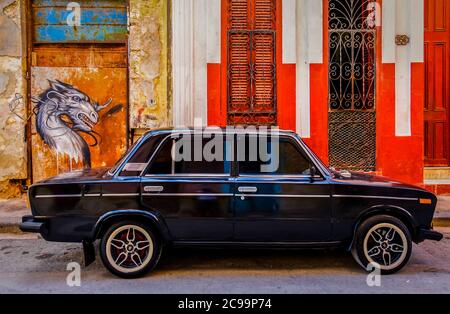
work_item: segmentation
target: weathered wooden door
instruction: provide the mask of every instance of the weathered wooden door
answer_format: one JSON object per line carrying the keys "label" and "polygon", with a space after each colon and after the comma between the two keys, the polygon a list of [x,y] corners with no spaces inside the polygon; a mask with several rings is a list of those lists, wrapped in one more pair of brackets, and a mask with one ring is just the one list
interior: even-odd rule
{"label": "weathered wooden door", "polygon": [[425,94],[425,110],[424,114],[425,122],[425,164],[428,166],[450,166],[450,86],[450,0],[425,0],[425,7]]}
{"label": "weathered wooden door", "polygon": [[247,125],[251,124],[262,125],[277,125],[276,91],[276,0],[228,0],[228,36],[227,40],[228,58],[228,125]]}
{"label": "weathered wooden door", "polygon": [[59,0],[33,0],[31,10],[33,35],[31,45],[31,97],[33,115],[31,119],[31,157],[33,181],[35,182],[47,177],[73,170],[94,167],[110,166],[125,152],[127,145],[127,10],[126,0],[81,0],[74,2]]}

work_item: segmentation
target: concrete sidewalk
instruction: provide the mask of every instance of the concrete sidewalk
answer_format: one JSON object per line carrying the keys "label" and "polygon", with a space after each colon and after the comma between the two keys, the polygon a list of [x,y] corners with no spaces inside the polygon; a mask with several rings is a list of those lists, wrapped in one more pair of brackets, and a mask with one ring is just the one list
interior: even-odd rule
{"label": "concrete sidewalk", "polygon": [[[25,197],[20,199],[4,200],[0,200],[0,233],[20,233],[18,226],[20,224],[22,216],[31,214],[30,210],[27,206]],[[434,226],[449,227],[450,225],[450,196],[440,196],[437,208],[434,219]]]}

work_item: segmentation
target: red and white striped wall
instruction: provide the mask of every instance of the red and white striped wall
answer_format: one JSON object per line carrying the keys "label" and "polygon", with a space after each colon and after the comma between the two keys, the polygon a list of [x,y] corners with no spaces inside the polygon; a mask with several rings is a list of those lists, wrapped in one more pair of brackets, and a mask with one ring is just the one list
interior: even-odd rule
{"label": "red and white striped wall", "polygon": [[[378,7],[381,12],[381,25],[377,27],[376,85],[377,127],[377,172],[413,183],[423,183],[423,113],[424,91],[424,0],[377,0]],[[281,128],[296,130],[325,162],[328,158],[328,0],[277,0],[277,71],[278,123]],[[227,87],[226,83],[227,67],[226,45],[227,31],[227,0],[172,0],[173,125],[193,125],[197,118],[205,125],[227,125]],[[411,42],[404,47],[395,44],[395,35],[407,35]]]}

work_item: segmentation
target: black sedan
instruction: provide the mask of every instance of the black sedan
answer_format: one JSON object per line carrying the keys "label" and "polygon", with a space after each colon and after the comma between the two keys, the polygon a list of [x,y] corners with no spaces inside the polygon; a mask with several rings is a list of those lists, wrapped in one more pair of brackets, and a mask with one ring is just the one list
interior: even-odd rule
{"label": "black sedan", "polygon": [[443,236],[432,230],[432,221],[437,201],[436,196],[418,187],[367,174],[329,169],[314,154],[294,132],[250,129],[167,129],[148,132],[111,169],[94,169],[63,174],[33,185],[29,189],[29,199],[33,216],[24,217],[20,228],[26,232],[38,232],[48,241],[83,243],[86,265],[95,259],[94,242],[100,239],[100,255],[104,264],[112,273],[125,278],[140,277],[155,267],[165,246],[253,247],[276,248],[315,248],[342,247],[352,252],[356,261],[365,268],[372,264],[386,274],[397,272],[407,264],[412,252],[412,242],[418,243],[427,239],[440,241]]}

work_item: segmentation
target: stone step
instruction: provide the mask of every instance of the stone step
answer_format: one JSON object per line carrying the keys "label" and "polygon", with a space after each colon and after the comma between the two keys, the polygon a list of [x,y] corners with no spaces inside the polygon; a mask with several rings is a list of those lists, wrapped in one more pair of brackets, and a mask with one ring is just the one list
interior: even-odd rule
{"label": "stone step", "polygon": [[432,180],[444,180],[450,182],[450,167],[426,167],[424,170],[424,177],[425,181]]}

